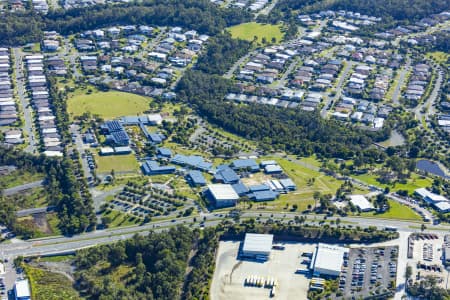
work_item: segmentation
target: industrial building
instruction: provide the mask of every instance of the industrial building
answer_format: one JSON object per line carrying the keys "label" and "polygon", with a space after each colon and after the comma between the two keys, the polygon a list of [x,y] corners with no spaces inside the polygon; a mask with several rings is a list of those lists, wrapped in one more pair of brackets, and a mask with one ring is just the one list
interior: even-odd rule
{"label": "industrial building", "polygon": [[227,184],[235,184],[239,182],[240,178],[235,171],[227,166],[219,166],[217,171],[215,175],[214,176],[214,180],[217,182]]}
{"label": "industrial building", "polygon": [[240,171],[246,171],[255,172],[259,172],[260,169],[259,166],[254,159],[239,159],[233,161],[230,166],[233,170]]}
{"label": "industrial building", "polygon": [[272,201],[276,199],[279,195],[277,192],[270,190],[266,190],[262,191],[256,191],[252,193],[249,193],[248,196],[251,200],[253,200],[257,202],[266,201]]}
{"label": "industrial building", "polygon": [[202,186],[206,185],[206,180],[200,171],[196,170],[192,170],[187,174],[186,179],[192,186]]}
{"label": "industrial building", "polygon": [[235,206],[239,197],[239,196],[230,184],[212,184],[208,185],[208,189],[206,191],[206,195],[214,205],[217,208],[227,207],[231,206]]}
{"label": "industrial building", "polygon": [[145,175],[152,175],[169,174],[174,173],[177,169],[173,166],[161,166],[155,161],[147,160],[141,167],[142,170]]}
{"label": "industrial building", "polygon": [[30,300],[31,298],[31,294],[28,281],[27,279],[20,279],[15,282],[14,289],[14,294],[15,300]]}
{"label": "industrial building", "polygon": [[171,160],[172,163],[175,164],[196,169],[207,172],[211,170],[212,168],[212,164],[208,162],[205,161],[203,157],[199,156],[193,155],[188,156],[180,154],[176,154]]}
{"label": "industrial building", "polygon": [[336,277],[340,274],[344,259],[345,253],[348,253],[348,249],[343,247],[325,244],[319,243],[313,255],[310,265],[310,269],[313,270],[314,276]]}
{"label": "industrial building", "polygon": [[440,212],[445,213],[450,212],[450,200],[445,197],[441,195],[439,195],[429,191],[425,188],[420,188],[416,190],[415,189],[415,194],[421,197],[424,201],[432,206],[437,210]]}
{"label": "industrial building", "polygon": [[267,260],[270,256],[271,251],[273,242],[273,235],[269,234],[260,234],[246,233],[244,243],[242,249],[241,256],[246,257],[259,259],[263,259]]}
{"label": "industrial building", "polygon": [[374,207],[371,202],[369,202],[365,196],[361,195],[350,195],[349,198],[350,198],[350,202],[356,207],[360,209],[362,212],[366,212],[370,211],[374,209]]}

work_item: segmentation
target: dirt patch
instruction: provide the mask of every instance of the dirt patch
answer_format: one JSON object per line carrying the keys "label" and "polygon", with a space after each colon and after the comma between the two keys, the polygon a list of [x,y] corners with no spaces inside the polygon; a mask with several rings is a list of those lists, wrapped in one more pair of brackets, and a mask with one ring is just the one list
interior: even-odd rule
{"label": "dirt patch", "polygon": [[46,213],[40,213],[38,214],[34,214],[33,217],[34,224],[35,224],[38,230],[46,234],[51,234],[53,233],[47,219]]}

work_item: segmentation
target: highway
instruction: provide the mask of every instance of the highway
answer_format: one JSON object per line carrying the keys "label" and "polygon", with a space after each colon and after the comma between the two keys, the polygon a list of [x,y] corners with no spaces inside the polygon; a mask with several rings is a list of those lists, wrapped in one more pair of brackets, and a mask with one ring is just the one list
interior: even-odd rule
{"label": "highway", "polygon": [[[71,237],[52,237],[19,242],[7,244],[0,244],[0,251],[6,258],[13,258],[19,255],[26,256],[45,255],[63,252],[97,245],[116,241],[128,238],[137,233],[143,234],[153,230],[158,230],[181,224],[199,226],[199,222],[206,218],[205,226],[214,226],[228,217],[226,213],[220,214],[207,213],[197,217],[196,222],[193,222],[193,217],[188,217],[158,221],[152,222],[142,226],[133,226],[95,231],[82,234]],[[416,223],[409,221],[404,221],[384,219],[355,217],[326,217],[327,222],[340,218],[342,225],[348,224],[354,226],[366,227],[373,226],[381,228],[388,226],[392,226],[403,232],[419,232],[421,223]],[[271,219],[286,222],[294,220],[295,216],[302,216],[297,212],[286,212],[286,213],[262,211],[246,211],[241,214],[241,219],[246,219],[251,218],[263,220]],[[304,215],[307,219],[307,223],[319,225],[324,221],[324,216],[316,215]],[[449,232],[450,226],[440,226],[434,228],[432,232]]]}

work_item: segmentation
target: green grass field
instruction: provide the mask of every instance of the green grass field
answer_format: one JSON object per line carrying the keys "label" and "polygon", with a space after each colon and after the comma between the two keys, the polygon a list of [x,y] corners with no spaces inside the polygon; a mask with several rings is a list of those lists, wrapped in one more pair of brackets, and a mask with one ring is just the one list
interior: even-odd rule
{"label": "green grass field", "polygon": [[[265,157],[261,160],[276,160],[283,169],[286,174],[297,184],[297,190],[280,196],[279,199],[272,202],[268,202],[266,207],[269,209],[280,210],[285,209],[288,203],[290,208],[295,204],[298,206],[297,211],[301,211],[307,209],[307,205],[314,205],[313,193],[317,191],[323,194],[330,194],[334,195],[342,183],[342,182],[324,174],[307,168],[294,162],[288,160],[275,157]],[[314,183],[308,183],[308,180],[314,179]]]}
{"label": "green grass field", "polygon": [[363,213],[361,213],[361,216],[371,216],[379,218],[393,219],[402,220],[421,221],[422,219],[416,212],[409,207],[392,200],[388,200],[390,208],[387,212],[381,214],[377,214],[373,212]]}
{"label": "green grass field", "polygon": [[44,179],[45,175],[41,173],[31,173],[27,171],[20,170],[16,170],[7,175],[4,175],[0,176],[0,187],[6,188],[4,189],[10,188],[24,184]]}
{"label": "green grass field", "polygon": [[351,176],[369,184],[383,188],[389,187],[391,191],[406,190],[411,195],[416,189],[426,187],[430,187],[432,184],[432,179],[428,178],[422,178],[414,172],[408,180],[406,184],[397,183],[393,185],[382,184],[377,181],[377,176],[374,174],[366,174],[355,176]]}
{"label": "green grass field", "polygon": [[253,41],[255,36],[257,37],[257,42],[261,44],[264,37],[268,43],[272,43],[272,39],[275,38],[277,43],[283,39],[284,35],[281,31],[281,25],[262,24],[254,22],[249,23],[244,23],[239,25],[233,26],[228,28],[233,38],[238,38],[250,41]]}
{"label": "green grass field", "polygon": [[46,300],[50,299],[59,300],[70,300],[81,299],[76,290],[72,286],[70,280],[63,275],[32,267],[27,265],[24,269],[30,281],[31,289],[32,299],[39,300]]}
{"label": "green grass field", "polygon": [[111,119],[122,116],[131,115],[138,115],[149,109],[149,104],[151,99],[137,95],[123,92],[112,91],[110,92],[100,92],[82,95],[76,95],[68,100],[68,110],[69,114],[72,119],[77,116],[80,116],[87,112],[91,113],[92,115],[96,114],[105,119]]}
{"label": "green grass field", "polygon": [[138,172],[139,166],[138,162],[133,154],[126,155],[122,155],[102,156],[98,155],[94,157],[97,165],[97,173],[110,173],[112,169],[117,175],[117,172]]}
{"label": "green grass field", "polygon": [[108,210],[103,213],[103,216],[108,216],[111,218],[111,222],[108,227],[110,228],[126,226],[135,225],[139,223],[142,219],[133,216],[128,214],[122,213],[116,210]]}
{"label": "green grass field", "polygon": [[426,54],[426,57],[433,59],[435,61],[440,64],[447,64],[450,58],[450,54],[440,51],[436,51],[434,52],[430,52]]}

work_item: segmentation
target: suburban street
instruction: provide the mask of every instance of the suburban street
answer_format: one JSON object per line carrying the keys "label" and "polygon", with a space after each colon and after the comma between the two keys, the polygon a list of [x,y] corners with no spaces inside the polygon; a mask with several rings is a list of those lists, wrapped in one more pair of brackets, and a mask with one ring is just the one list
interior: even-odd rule
{"label": "suburban street", "polygon": [[400,71],[398,81],[392,96],[392,101],[394,105],[400,105],[399,101],[401,93],[401,90],[404,85],[406,80],[406,76],[410,70],[411,60],[409,56],[407,56],[406,60],[406,64],[404,65]]}
{"label": "suburban street", "polygon": [[428,98],[421,104],[417,106],[414,110],[417,119],[421,121],[424,116],[426,120],[427,119],[429,115],[434,115],[435,111],[434,106],[439,95],[439,94],[443,80],[443,71],[439,68],[437,68],[436,71],[437,77],[435,81],[433,89]]}
{"label": "suburban street", "polygon": [[21,108],[23,112],[24,123],[23,125],[24,135],[26,138],[28,144],[24,151],[31,153],[35,153],[37,149],[37,140],[33,128],[33,116],[32,111],[29,100],[27,94],[25,82],[25,75],[23,69],[23,54],[20,48],[13,48],[13,50],[15,61],[14,65],[15,75],[15,80],[17,88],[17,92],[20,103]]}
{"label": "suburban street", "polygon": [[346,64],[343,70],[340,75],[338,83],[335,89],[336,93],[334,97],[329,97],[329,96],[325,98],[324,106],[321,111],[321,115],[324,119],[327,115],[328,110],[331,110],[332,106],[330,108],[329,106],[332,100],[333,106],[340,97],[342,93],[344,83],[346,82],[346,78],[347,78],[350,71],[353,67],[354,63],[353,61],[348,61],[350,62],[346,62]]}
{"label": "suburban street", "polygon": [[85,178],[89,177],[91,173],[91,171],[88,165],[86,158],[81,157],[85,153],[85,149],[81,133],[80,134],[79,126],[74,124],[73,124],[69,127],[69,131],[75,141],[74,142],[76,149],[80,155],[80,158],[83,171],[84,175]]}

